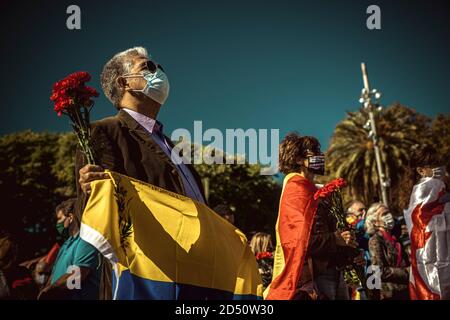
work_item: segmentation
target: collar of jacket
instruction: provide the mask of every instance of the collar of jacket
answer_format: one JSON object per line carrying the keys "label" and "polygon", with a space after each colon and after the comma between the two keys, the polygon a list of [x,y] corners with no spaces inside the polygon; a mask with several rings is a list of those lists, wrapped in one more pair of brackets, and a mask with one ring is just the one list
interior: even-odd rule
{"label": "collar of jacket", "polygon": [[[139,141],[147,146],[151,150],[161,159],[169,164],[173,168],[172,172],[177,175],[183,194],[185,194],[184,186],[181,178],[178,173],[177,169],[171,160],[159,146],[151,137],[145,129],[130,115],[125,111],[120,109],[116,116],[123,125],[127,127],[133,137]],[[192,164],[185,164],[188,168],[193,174],[197,179],[201,179]],[[170,139],[163,134],[167,142],[173,149],[174,145]],[[206,198],[202,187],[200,187],[202,195],[206,203]]]}
{"label": "collar of jacket", "polygon": [[[172,172],[175,172],[176,170],[175,166],[171,160],[166,154],[153,139],[149,133],[131,116],[125,111],[121,109],[116,116],[122,124],[124,126],[127,128],[132,136],[141,143],[145,145],[152,151],[162,160],[167,163],[173,168]],[[178,177],[180,181],[182,188],[184,192],[184,187],[182,183],[181,177]],[[172,146],[171,140],[166,138],[170,146]]]}

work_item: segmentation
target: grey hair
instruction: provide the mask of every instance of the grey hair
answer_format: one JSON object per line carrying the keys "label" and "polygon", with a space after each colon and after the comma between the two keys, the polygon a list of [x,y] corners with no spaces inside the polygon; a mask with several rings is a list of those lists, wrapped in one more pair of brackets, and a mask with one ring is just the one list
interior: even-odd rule
{"label": "grey hair", "polygon": [[358,203],[360,203],[364,205],[364,203],[362,201],[358,200],[353,200],[348,204],[347,209],[347,213],[354,213],[353,206],[354,205]]}
{"label": "grey hair", "polygon": [[372,235],[376,233],[378,226],[377,228],[376,223],[378,220],[377,212],[380,207],[385,206],[383,203],[377,202],[379,203],[373,203],[368,210],[365,218],[365,222],[364,224],[367,234]]}
{"label": "grey hair", "polygon": [[132,58],[137,56],[141,56],[149,58],[147,51],[144,47],[134,47],[118,53],[111,58],[105,65],[101,74],[100,81],[103,90],[105,95],[113,104],[117,109],[120,109],[120,102],[122,99],[124,93],[123,89],[119,87],[116,81],[118,77],[130,72],[133,65],[132,62]]}

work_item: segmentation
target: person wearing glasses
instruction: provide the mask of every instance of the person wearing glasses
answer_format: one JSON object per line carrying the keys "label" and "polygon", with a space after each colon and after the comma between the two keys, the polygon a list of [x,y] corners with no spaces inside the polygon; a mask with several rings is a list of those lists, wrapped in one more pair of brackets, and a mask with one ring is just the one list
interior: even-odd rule
{"label": "person wearing glasses", "polygon": [[349,205],[347,211],[347,221],[350,223],[348,224],[357,225],[360,220],[365,218],[364,217],[366,212],[366,208],[363,202],[362,202],[358,200],[353,200]]}
{"label": "person wearing glasses", "polygon": [[[368,247],[368,243],[370,236],[366,233],[364,225],[366,213],[366,206],[362,201],[358,200],[352,200],[347,207],[347,215],[346,219],[349,224],[353,229],[355,233],[356,240],[358,244],[358,248],[363,250],[366,263],[366,267],[370,265],[370,255]],[[359,287],[352,287],[352,296],[356,299],[365,300],[368,298],[365,293],[362,287],[358,286]]]}
{"label": "person wearing glasses", "polygon": [[366,208],[365,204],[361,201],[357,200],[352,200],[349,204],[347,208],[347,216],[346,220],[352,227],[355,231],[356,240],[359,248],[364,250],[366,259],[368,261],[370,261],[370,256],[368,250],[368,243],[370,236],[366,232],[364,227],[364,223],[366,215]]}
{"label": "person wearing glasses", "polygon": [[[163,125],[157,118],[161,108],[164,104],[169,94],[169,81],[164,69],[150,57],[145,48],[141,47],[135,47],[116,54],[104,66],[100,79],[102,88],[105,95],[119,112],[115,115],[93,123],[91,127],[91,138],[97,165],[88,165],[79,149],[75,160],[78,200],[78,210],[82,212],[91,191],[90,183],[95,180],[109,178],[103,169],[108,169],[191,198],[202,203],[206,202],[200,177],[192,165],[177,161],[170,155],[174,146],[169,138],[164,134]],[[111,299],[111,280],[107,278],[112,272],[108,269],[103,272],[101,299]]]}

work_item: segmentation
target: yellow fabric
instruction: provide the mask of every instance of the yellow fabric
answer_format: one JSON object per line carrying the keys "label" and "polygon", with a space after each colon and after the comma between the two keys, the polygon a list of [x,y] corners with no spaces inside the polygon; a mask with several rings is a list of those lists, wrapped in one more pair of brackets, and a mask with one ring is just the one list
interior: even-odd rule
{"label": "yellow fabric", "polygon": [[108,170],[111,178],[91,182],[92,191],[85,209],[82,220],[81,236],[100,250],[116,266],[116,274],[120,279],[120,274],[126,270],[135,275],[145,279],[186,284],[228,291],[236,294],[262,296],[262,283],[255,258],[247,244],[247,239],[243,233],[205,205],[189,198]]}

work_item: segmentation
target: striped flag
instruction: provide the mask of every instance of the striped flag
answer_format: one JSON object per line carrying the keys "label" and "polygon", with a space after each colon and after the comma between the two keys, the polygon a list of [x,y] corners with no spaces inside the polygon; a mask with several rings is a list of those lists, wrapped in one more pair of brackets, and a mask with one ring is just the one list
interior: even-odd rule
{"label": "striped flag", "polygon": [[314,200],[314,194],[317,190],[316,186],[299,174],[295,173],[289,173],[284,180],[282,194],[280,200],[280,204],[278,217],[276,225],[276,239],[277,243],[274,258],[274,265],[272,281],[264,292],[264,299],[269,300],[292,300],[295,296],[297,287],[302,271],[314,219],[317,209],[318,201]]}
{"label": "striped flag", "polygon": [[167,300],[190,299],[262,299],[262,283],[255,258],[247,244],[247,239],[241,231],[215,213],[205,205],[189,198],[114,172],[107,171],[111,178],[92,182],[92,191],[83,214],[80,236],[98,249],[113,265],[113,285],[112,290],[114,299],[162,299]]}

